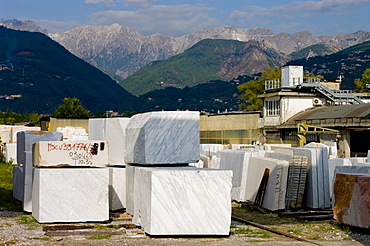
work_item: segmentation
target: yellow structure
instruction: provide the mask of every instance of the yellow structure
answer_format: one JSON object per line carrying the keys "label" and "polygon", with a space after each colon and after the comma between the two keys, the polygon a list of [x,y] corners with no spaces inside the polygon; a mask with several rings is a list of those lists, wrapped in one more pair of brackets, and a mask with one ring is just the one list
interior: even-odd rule
{"label": "yellow structure", "polygon": [[58,127],[64,127],[68,126],[79,127],[83,127],[86,131],[88,134],[88,125],[89,119],[87,118],[79,118],[73,119],[75,118],[56,118],[50,117],[50,121],[45,123],[44,124],[47,129],[43,129],[41,130],[56,131]]}
{"label": "yellow structure", "polygon": [[243,113],[233,113],[213,115],[200,115],[200,144],[251,144],[259,141],[259,136],[260,130],[258,127],[258,122],[262,112],[247,112]]}

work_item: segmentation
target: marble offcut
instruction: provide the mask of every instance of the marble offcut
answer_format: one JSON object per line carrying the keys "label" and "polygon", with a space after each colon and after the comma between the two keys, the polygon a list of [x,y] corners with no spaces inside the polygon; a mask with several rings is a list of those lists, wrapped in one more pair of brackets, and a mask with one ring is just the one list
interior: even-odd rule
{"label": "marble offcut", "polygon": [[32,200],[32,216],[40,223],[78,222],[96,221],[97,222],[109,220],[108,189],[108,184],[109,174],[107,168],[83,168],[73,167],[57,168],[34,168],[34,174]]}
{"label": "marble offcut", "polygon": [[126,129],[126,150],[125,163],[152,165],[175,164],[193,163],[198,162],[200,156],[199,129],[199,112],[185,111],[159,111],[133,115]]}
{"label": "marble offcut", "polygon": [[231,187],[232,171],[228,170],[202,169],[187,167],[170,168],[150,167],[135,167],[135,205],[133,222],[141,225],[145,232],[151,235],[229,235],[231,219],[231,208],[230,195]]}
{"label": "marble offcut", "polygon": [[62,166],[81,166],[100,167],[108,165],[108,144],[106,141],[90,140],[84,141],[42,141],[38,142],[33,145],[33,165],[41,167]]}

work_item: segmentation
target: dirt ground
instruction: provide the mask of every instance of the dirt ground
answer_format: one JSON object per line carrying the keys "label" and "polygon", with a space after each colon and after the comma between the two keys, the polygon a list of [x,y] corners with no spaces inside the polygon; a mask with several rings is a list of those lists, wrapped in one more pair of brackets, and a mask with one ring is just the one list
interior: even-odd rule
{"label": "dirt ground", "polygon": [[[21,213],[5,214],[0,213],[0,246],[11,245],[41,245],[56,246],[61,245],[65,246],[94,245],[164,245],[183,245],[187,246],[200,245],[224,245],[228,246],[235,245],[269,245],[273,246],[298,245],[344,245],[354,246],[363,245],[370,246],[370,231],[357,228],[352,228],[341,224],[333,220],[319,221],[302,221],[289,216],[281,216],[277,213],[259,211],[252,208],[237,205],[233,207],[233,216],[249,221],[260,224],[281,232],[287,233],[307,241],[301,241],[271,232],[265,230],[260,228],[239,222],[233,220],[230,230],[230,235],[219,237],[151,237],[147,235],[138,227],[121,227],[122,223],[131,223],[118,220],[113,220],[104,224],[94,223],[95,230],[80,230],[78,235],[72,235],[75,233],[68,232],[57,235],[47,235],[44,225],[41,225],[34,220],[31,215]],[[110,230],[102,226],[113,225],[114,229]]]}

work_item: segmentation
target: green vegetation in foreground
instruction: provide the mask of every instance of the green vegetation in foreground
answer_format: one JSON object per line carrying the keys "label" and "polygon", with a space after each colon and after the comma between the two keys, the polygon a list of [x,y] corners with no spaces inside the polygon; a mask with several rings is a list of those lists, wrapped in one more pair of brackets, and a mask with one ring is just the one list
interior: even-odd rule
{"label": "green vegetation in foreground", "polygon": [[22,206],[21,202],[13,198],[12,173],[13,167],[11,162],[6,163],[2,162],[0,162],[0,210],[4,210],[21,212],[22,210]]}
{"label": "green vegetation in foreground", "polygon": [[243,227],[236,229],[234,232],[234,234],[242,234],[246,236],[246,237],[261,238],[270,238],[271,236],[271,234],[267,231],[260,229],[252,229],[249,227]]}
{"label": "green vegetation in foreground", "polygon": [[33,215],[21,215],[16,217],[16,221],[20,224],[27,225],[27,230],[33,230],[40,226],[42,226],[31,216]]}

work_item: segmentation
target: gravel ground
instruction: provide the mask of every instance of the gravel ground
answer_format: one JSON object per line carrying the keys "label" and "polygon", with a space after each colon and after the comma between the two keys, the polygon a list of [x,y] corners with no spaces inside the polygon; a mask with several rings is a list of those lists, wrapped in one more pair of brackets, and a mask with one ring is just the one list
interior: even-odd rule
{"label": "gravel ground", "polygon": [[[200,245],[224,245],[228,246],[235,245],[269,245],[273,246],[298,245],[316,245],[308,242],[302,242],[283,236],[272,233],[269,233],[269,237],[263,238],[259,236],[254,237],[250,235],[232,233],[237,230],[246,226],[233,221],[232,231],[231,235],[227,237],[189,237],[181,238],[159,237],[153,238],[145,234],[138,228],[128,229],[121,235],[113,235],[108,238],[102,237],[99,239],[88,236],[46,236],[42,226],[33,220],[31,216],[16,212],[0,211],[0,246],[7,245],[51,245],[55,246],[62,245],[70,245],[74,246],[85,245],[139,245],[183,245],[187,246]],[[347,240],[309,240],[317,245],[347,245],[351,246],[364,245],[370,245],[369,235],[359,235],[357,239]],[[247,226],[252,230],[261,230],[251,226]],[[27,221],[28,218],[32,221]]]}

